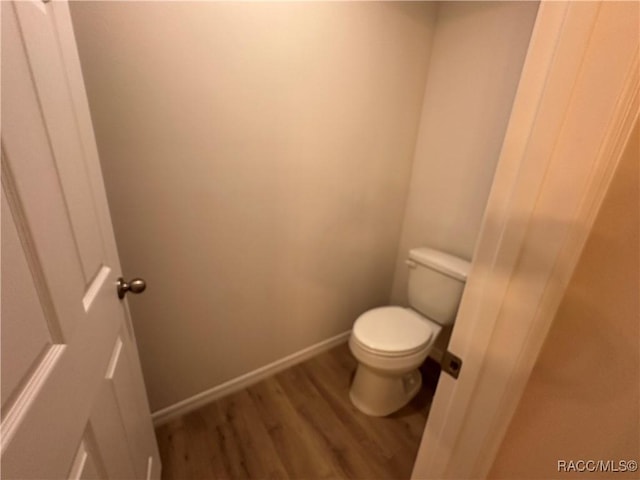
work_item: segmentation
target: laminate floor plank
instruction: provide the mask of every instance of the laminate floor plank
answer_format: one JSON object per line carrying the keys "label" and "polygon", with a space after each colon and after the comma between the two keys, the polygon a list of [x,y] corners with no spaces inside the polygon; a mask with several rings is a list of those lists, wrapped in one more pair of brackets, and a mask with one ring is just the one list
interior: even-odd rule
{"label": "laminate floor plank", "polygon": [[371,417],[363,414],[350,403],[348,391],[357,362],[344,344],[265,380],[173,420],[156,429],[162,462],[162,476],[163,480],[248,479],[402,479],[410,476],[440,370],[427,362],[422,370],[423,388],[412,402],[399,411],[387,417]]}
{"label": "laminate floor plank", "polygon": [[[430,398],[433,388],[427,384],[415,399],[399,411],[387,417],[371,417],[363,414],[354,407],[349,398],[349,393],[350,378],[357,365],[356,361],[352,358],[347,350],[347,355],[322,355],[315,358],[305,364],[309,369],[311,375],[315,377],[319,385],[325,385],[327,398],[332,398],[341,408],[346,422],[357,423],[366,433],[367,437],[377,445],[384,456],[390,459],[390,463],[395,464],[394,469],[404,478],[409,478],[426,419],[426,414],[429,404],[424,405],[424,400]],[[424,409],[424,417],[419,413],[416,417],[416,412]],[[419,428],[419,436],[412,433]],[[336,353],[343,353],[339,349]]]}
{"label": "laminate floor plank", "polygon": [[305,371],[298,365],[283,372],[276,377],[300,416],[307,424],[331,460],[334,470],[339,473],[339,478],[353,478],[357,477],[372,478],[380,478],[385,475],[384,468],[375,458],[371,458],[333,410],[331,405],[309,380]]}
{"label": "laminate floor plank", "polygon": [[183,416],[184,427],[189,434],[186,443],[188,450],[189,466],[188,473],[188,478],[210,478],[227,479],[234,478],[224,461],[226,457],[225,453],[221,448],[221,443],[218,437],[209,427],[206,420],[207,409],[200,409]]}
{"label": "laminate floor plank", "polygon": [[396,471],[401,476],[406,477],[404,466],[408,464],[410,469],[415,457],[414,444],[401,427],[397,425],[397,421],[386,418],[380,418],[370,417],[363,414],[353,406],[348,395],[348,384],[341,389],[331,389],[332,378],[337,384],[344,375],[342,371],[333,371],[323,362],[316,362],[305,366],[317,387],[322,390],[327,400],[331,403],[343,422],[369,451],[372,458],[385,459],[392,471]]}
{"label": "laminate floor plank", "polygon": [[271,377],[253,386],[248,389],[257,406],[261,416],[275,445],[280,458],[291,478],[336,478],[340,474],[333,469],[331,460],[320,444],[318,440],[300,416],[275,378]]}
{"label": "laminate floor plank", "polygon": [[156,434],[159,448],[159,452],[162,460],[162,473],[169,478],[188,478],[189,473],[187,470],[188,459],[186,442],[188,433],[184,427],[182,421],[182,417],[170,423],[163,425],[156,429]]}
{"label": "laminate floor plank", "polygon": [[238,422],[233,401],[230,397],[206,406],[202,409],[203,417],[211,438],[216,442],[216,449],[219,453],[219,468],[224,478],[239,479],[248,479],[253,477],[250,469],[255,471],[255,467],[238,435]]}
{"label": "laminate floor plank", "polygon": [[209,429],[215,437],[222,456],[221,462],[229,473],[229,478],[287,478],[287,474],[279,461],[269,437],[247,392],[244,390],[208,405],[202,409]]}
{"label": "laminate floor plank", "polygon": [[254,403],[246,389],[238,393],[222,399],[217,403],[224,414],[224,418],[230,427],[234,444],[237,451],[240,464],[243,468],[242,474],[247,473],[246,478],[267,478],[272,479],[289,478],[288,474],[280,459],[277,451]]}

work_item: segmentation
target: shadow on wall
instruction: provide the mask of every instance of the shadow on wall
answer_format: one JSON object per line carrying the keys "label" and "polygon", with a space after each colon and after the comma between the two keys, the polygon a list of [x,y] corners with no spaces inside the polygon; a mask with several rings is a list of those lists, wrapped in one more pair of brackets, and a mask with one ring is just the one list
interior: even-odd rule
{"label": "shadow on wall", "polygon": [[416,146],[391,295],[392,304],[406,304],[407,272],[404,263],[408,250],[417,246],[429,246],[466,259],[471,259],[482,221],[495,170],[538,9],[538,2],[445,2],[439,6]]}

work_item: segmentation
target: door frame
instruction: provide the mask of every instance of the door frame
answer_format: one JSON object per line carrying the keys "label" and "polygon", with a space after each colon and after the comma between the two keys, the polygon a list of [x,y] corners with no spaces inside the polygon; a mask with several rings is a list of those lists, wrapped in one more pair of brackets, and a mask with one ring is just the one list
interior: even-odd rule
{"label": "door frame", "polygon": [[615,8],[618,2],[541,2],[476,248],[472,268],[448,349],[463,359],[464,364],[458,380],[441,374],[411,478],[486,478],[518,404],[626,144],[638,118],[640,83],[639,42],[637,32],[638,3],[625,1],[626,15]]}

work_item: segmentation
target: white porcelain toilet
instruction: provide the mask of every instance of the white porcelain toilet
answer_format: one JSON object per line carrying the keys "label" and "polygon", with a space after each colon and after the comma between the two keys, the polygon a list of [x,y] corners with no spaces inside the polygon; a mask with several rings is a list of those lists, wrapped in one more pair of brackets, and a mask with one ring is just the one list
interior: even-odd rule
{"label": "white porcelain toilet", "polygon": [[351,401],[363,413],[373,416],[384,416],[399,410],[415,396],[420,388],[422,379],[418,368],[427,357],[442,327],[453,324],[471,263],[454,256],[429,248],[416,248],[409,251],[409,264],[408,296],[410,308],[394,306],[375,308],[364,313],[355,321],[349,341],[350,349],[359,363],[350,390]]}

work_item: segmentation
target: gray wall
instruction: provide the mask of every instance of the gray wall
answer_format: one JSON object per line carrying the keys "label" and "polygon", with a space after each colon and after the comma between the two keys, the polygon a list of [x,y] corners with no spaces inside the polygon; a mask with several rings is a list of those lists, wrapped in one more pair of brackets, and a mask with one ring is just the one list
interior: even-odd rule
{"label": "gray wall", "polygon": [[349,329],[360,312],[388,302],[424,90],[436,7],[427,3],[373,3],[71,2],[71,8],[117,240],[126,277],[143,276],[149,284],[147,293],[129,299],[152,410],[163,408]]}
{"label": "gray wall", "polygon": [[72,2],[71,9],[115,228],[125,276],[144,276],[150,285],[147,294],[130,300],[152,410],[163,408],[349,329],[357,315],[377,305],[406,302],[406,256],[408,248],[427,244],[470,259],[472,254],[538,5],[530,2],[374,3],[284,3]]}
{"label": "gray wall", "polygon": [[445,2],[440,5],[432,45],[432,50],[413,167],[397,260],[392,295],[392,303],[406,304],[407,268],[405,262],[408,250],[417,246],[430,246],[467,259],[471,259],[478,234],[527,49],[538,6],[538,2]]}

